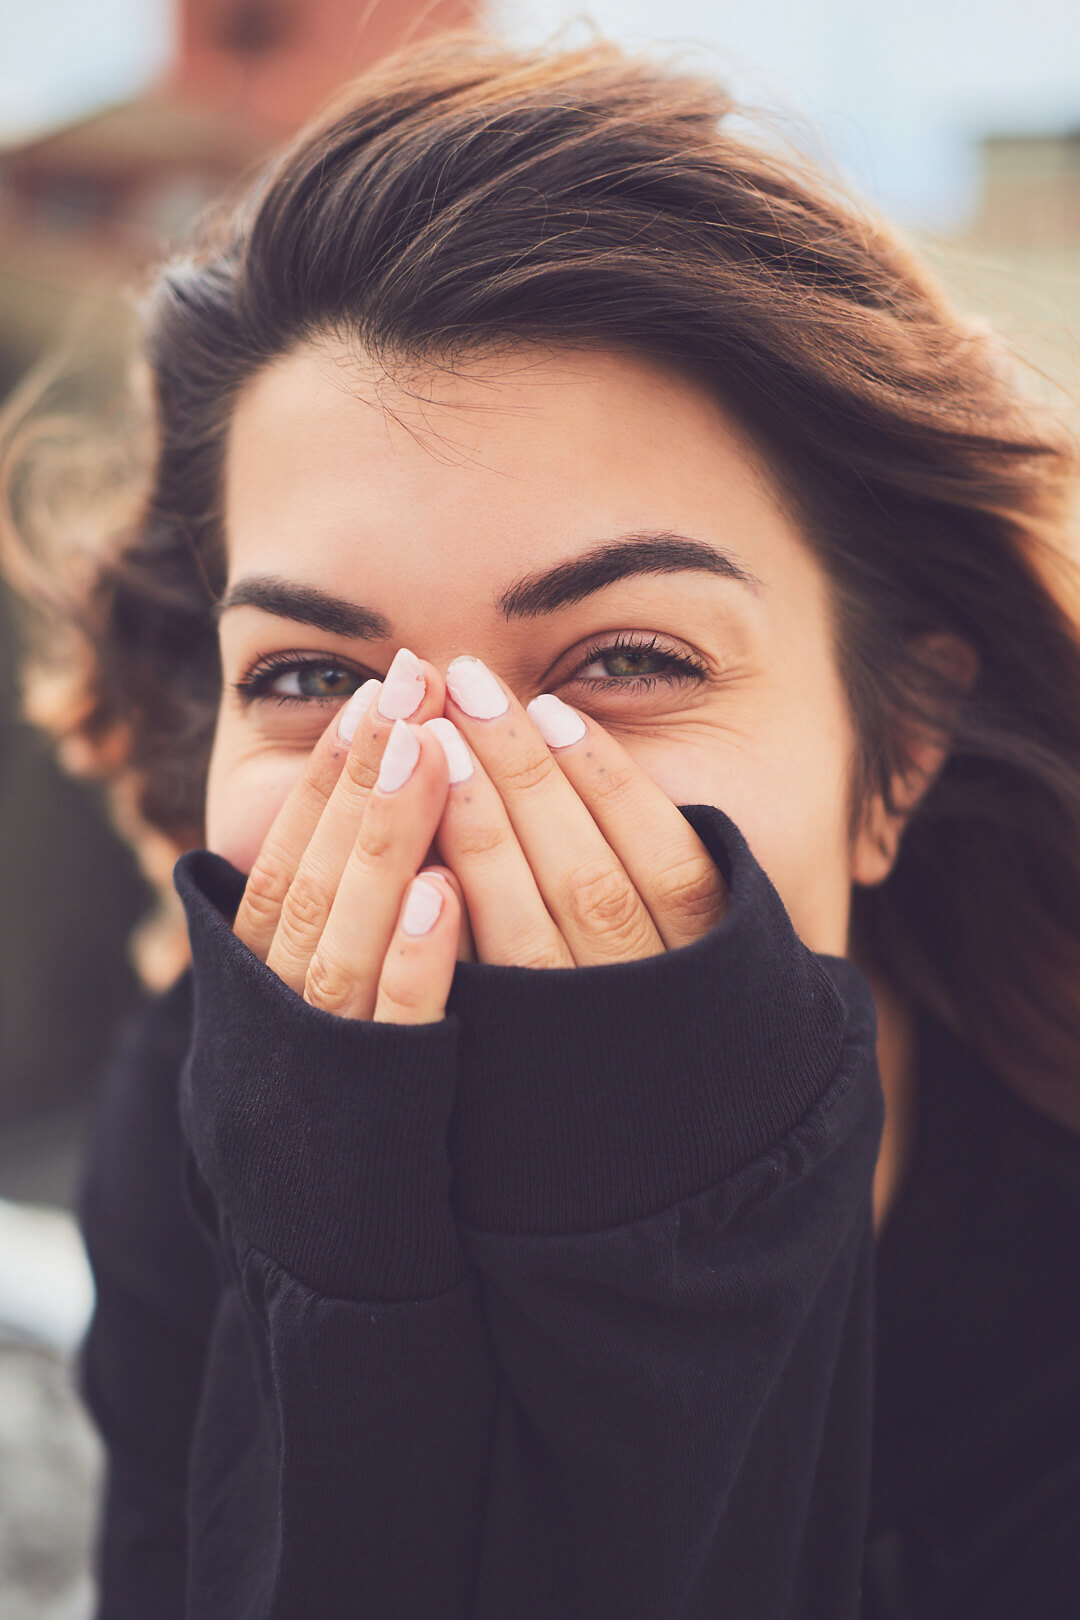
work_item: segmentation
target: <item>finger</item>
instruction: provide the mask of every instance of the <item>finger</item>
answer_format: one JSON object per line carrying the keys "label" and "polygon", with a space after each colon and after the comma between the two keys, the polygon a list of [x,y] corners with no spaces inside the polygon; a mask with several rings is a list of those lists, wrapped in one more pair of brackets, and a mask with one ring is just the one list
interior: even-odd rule
{"label": "finger", "polygon": [[[457,951],[458,961],[477,962],[476,949],[464,896],[460,882],[454,873],[445,866],[424,865],[419,875],[427,871],[432,871],[441,875],[450,885],[456,895],[461,915]],[[438,831],[432,844],[438,851]]]}
{"label": "finger", "polygon": [[665,944],[626,870],[576,791],[558,766],[537,727],[507,687],[477,659],[468,657],[454,659],[446,674],[446,714],[458,725],[498,792],[550,914],[579,965],[635,959],[659,953]]}
{"label": "finger", "polygon": [[459,880],[466,904],[478,959],[489,964],[533,967],[574,966],[574,957],[549,912],[499,793],[451,720],[439,716],[426,722],[424,729],[436,736],[446,752],[450,785],[436,839],[440,855]]}
{"label": "finger", "polygon": [[675,948],[699,938],[722,920],[729,904],[726,881],[702,842],[680,810],[628,752],[604,728],[549,693],[530,701],[525,710],[547,743],[559,767],[589,811],[608,843],[616,850],[636,890],[640,894],[667,948]]}
{"label": "finger", "polygon": [[373,1018],[377,1022],[420,1024],[438,1021],[445,1017],[446,1004],[457,958],[458,935],[461,913],[457,894],[444,873],[427,867],[409,883],[379,979]]}
{"label": "finger", "polygon": [[416,658],[407,648],[400,648],[366,708],[356,694],[357,709],[350,714],[348,706],[342,711],[348,747],[337,779],[318,820],[294,864],[293,873],[279,907],[278,923],[266,956],[267,965],[292,988],[302,994],[311,960],[327,919],[377,775],[384,747],[397,718],[411,714],[422,719],[442,710],[444,689],[440,672]]}
{"label": "finger", "polygon": [[346,712],[362,712],[381,683],[372,679],[361,686],[333,718],[317,742],[304,767],[274,819],[248,875],[233,926],[236,934],[260,960],[266,960],[278,924],[282,904],[302,855],[336,785],[348,751],[339,734],[339,725]]}
{"label": "finger", "polygon": [[309,1003],[344,1017],[371,1019],[383,965],[399,916],[405,891],[425,860],[445,802],[448,784],[446,758],[436,739],[423,728],[397,720],[383,752],[378,778],[370,793],[323,930],[308,966],[302,995]]}

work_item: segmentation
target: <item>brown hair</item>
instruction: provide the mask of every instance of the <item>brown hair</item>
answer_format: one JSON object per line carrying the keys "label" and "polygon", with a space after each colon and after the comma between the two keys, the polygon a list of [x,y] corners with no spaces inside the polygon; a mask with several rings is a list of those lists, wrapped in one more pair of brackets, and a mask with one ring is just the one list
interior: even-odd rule
{"label": "brown hair", "polygon": [[[595,42],[580,50],[518,50],[480,33],[463,30],[400,53],[350,84],[188,252],[161,268],[143,310],[158,441],[143,504],[65,607],[85,652],[58,731],[132,791],[142,818],[182,847],[201,841],[206,770],[221,679],[212,609],[225,584],[221,491],[224,432],[235,393],[256,371],[306,338],[331,332],[359,343],[387,364],[458,355],[504,341],[607,345],[676,362],[708,382],[751,431],[777,469],[832,584],[839,661],[859,739],[851,790],[852,829],[865,797],[902,770],[911,725],[950,716],[951,755],[909,823],[890,877],[853,895],[853,950],[903,996],[934,1011],[1010,1079],[1073,1082],[1080,1064],[1080,644],[1071,602],[1066,526],[1076,461],[1068,436],[1024,397],[989,334],[959,316],[900,241],[798,161],[729,128],[736,109],[717,83]],[[981,672],[967,695],[919,650],[931,631],[957,632],[977,650]]]}

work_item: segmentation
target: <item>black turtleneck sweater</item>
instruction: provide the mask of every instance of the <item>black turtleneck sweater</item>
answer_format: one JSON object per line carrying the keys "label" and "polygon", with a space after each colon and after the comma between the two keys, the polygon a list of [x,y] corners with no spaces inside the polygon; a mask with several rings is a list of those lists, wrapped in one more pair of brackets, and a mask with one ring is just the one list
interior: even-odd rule
{"label": "black turtleneck sweater", "polygon": [[308,1006],[238,941],[231,928],[244,876],[206,850],[184,855],[174,874],[191,933],[192,969],[128,1025],[110,1072],[82,1192],[82,1218],[99,1297],[81,1360],[84,1392],[108,1447],[99,1620],[906,1620],[1074,1620],[1080,1609],[1076,1233],[1080,1143],[1008,1094],[938,1025],[920,1027],[920,1130],[911,1174],[876,1253],[870,1191],[883,1116],[872,993],[851,961],[808,951],[734,822],[715,807],[685,807],[730,886],[729,914],[694,945],[625,964],[548,971],[458,963],[445,1020],[413,1027],[345,1021]]}

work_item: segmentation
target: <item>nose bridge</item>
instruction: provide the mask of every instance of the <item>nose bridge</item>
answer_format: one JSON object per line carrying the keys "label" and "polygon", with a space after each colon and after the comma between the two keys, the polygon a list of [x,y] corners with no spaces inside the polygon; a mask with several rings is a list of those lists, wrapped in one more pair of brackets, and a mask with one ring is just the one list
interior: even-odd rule
{"label": "nose bridge", "polygon": [[401,612],[396,617],[396,646],[405,645],[416,655],[443,671],[454,658],[466,654],[477,657],[502,673],[514,646],[513,628],[495,609],[489,592],[460,583],[454,584],[438,580],[433,569],[427,582],[406,595]]}
{"label": "nose bridge", "polygon": [[417,656],[433,665],[444,677],[451,662],[462,655],[478,658],[501,677],[516,693],[523,677],[509,641],[472,630],[467,624],[459,628],[453,627],[448,631],[444,626],[438,636],[421,638],[404,642]]}
{"label": "nose bridge", "polygon": [[400,531],[400,544],[391,544],[378,556],[369,588],[374,599],[386,607],[393,624],[394,643],[387,656],[402,645],[443,671],[457,655],[476,656],[509,679],[529,646],[535,644],[537,627],[522,619],[506,619],[497,605],[502,594],[536,565],[537,543],[518,511],[474,511],[451,502],[441,522],[436,514],[427,515],[436,526],[423,539],[415,527]]}

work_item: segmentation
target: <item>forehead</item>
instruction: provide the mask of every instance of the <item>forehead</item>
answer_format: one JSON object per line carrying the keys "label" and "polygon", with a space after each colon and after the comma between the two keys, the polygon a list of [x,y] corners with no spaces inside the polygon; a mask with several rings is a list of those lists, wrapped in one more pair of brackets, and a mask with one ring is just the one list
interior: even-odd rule
{"label": "forehead", "polygon": [[239,397],[230,426],[225,469],[225,516],[230,578],[253,568],[309,577],[350,574],[362,560],[365,570],[421,566],[430,580],[438,572],[515,574],[572,553],[575,544],[648,527],[679,530],[742,552],[756,572],[769,565],[768,549],[796,539],[755,449],[707,389],[662,363],[602,350],[574,351],[521,346],[451,364],[396,368],[392,376],[354,348],[329,343],[303,346],[259,372]]}

